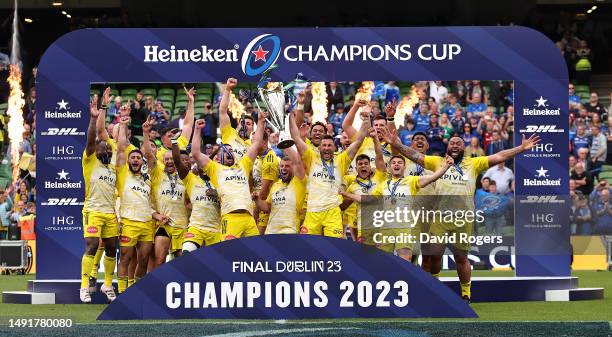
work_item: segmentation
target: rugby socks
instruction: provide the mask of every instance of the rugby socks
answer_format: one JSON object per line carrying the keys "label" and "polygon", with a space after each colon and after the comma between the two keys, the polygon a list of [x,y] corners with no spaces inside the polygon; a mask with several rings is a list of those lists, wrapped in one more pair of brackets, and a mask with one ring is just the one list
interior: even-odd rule
{"label": "rugby socks", "polygon": [[467,282],[469,283],[461,283],[461,293],[462,297],[467,296],[468,299],[471,298],[471,282]]}
{"label": "rugby socks", "polygon": [[135,282],[135,280],[133,279],[128,279],[127,282],[127,287],[132,286]]}
{"label": "rugby socks", "polygon": [[126,277],[118,277],[118,291],[120,294],[123,293],[127,289],[128,285],[128,278]]}
{"label": "rugby socks", "polygon": [[98,247],[98,249],[94,257],[93,266],[91,271],[90,276],[94,278],[97,278],[100,262],[101,259],[104,252],[104,247]]}
{"label": "rugby socks", "polygon": [[434,278],[439,279],[440,273],[434,273],[436,274],[431,274]]}
{"label": "rugby socks", "polygon": [[90,287],[89,286],[89,279],[93,264],[94,264],[94,257],[95,256],[91,255],[84,254],[82,258],[82,272],[81,289]]}
{"label": "rugby socks", "polygon": [[104,285],[108,287],[113,285],[112,284],[115,268],[116,258],[114,257],[110,257],[106,256],[104,257],[104,261],[103,263],[105,272],[104,281]]}

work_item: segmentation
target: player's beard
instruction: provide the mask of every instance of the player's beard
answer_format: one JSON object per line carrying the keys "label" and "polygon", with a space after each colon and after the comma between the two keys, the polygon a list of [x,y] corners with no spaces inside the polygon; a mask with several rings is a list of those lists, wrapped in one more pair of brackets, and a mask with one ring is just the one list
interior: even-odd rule
{"label": "player's beard", "polygon": [[134,168],[135,165],[131,164],[129,166],[131,172],[135,174],[137,174],[141,172],[142,164],[138,165],[137,169]]}
{"label": "player's beard", "polygon": [[457,164],[459,164],[462,160],[464,156],[464,150],[461,150],[456,156],[456,157],[452,155],[450,150],[448,150],[447,153],[450,156],[454,159],[454,163]]}
{"label": "player's beard", "polygon": [[176,172],[176,167],[173,165],[169,165],[171,166],[166,165],[165,168],[166,173],[173,174]]}

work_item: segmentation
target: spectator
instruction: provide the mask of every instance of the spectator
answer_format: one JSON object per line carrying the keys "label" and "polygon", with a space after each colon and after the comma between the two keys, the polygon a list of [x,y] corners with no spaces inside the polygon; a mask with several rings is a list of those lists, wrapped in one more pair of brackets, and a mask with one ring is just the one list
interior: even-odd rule
{"label": "spectator", "polygon": [[430,123],[429,127],[426,132],[428,140],[429,146],[428,153],[432,155],[441,155],[446,152],[446,147],[444,141],[444,135],[445,131],[438,123],[438,115],[433,113],[430,117]]}
{"label": "spectator", "polygon": [[576,159],[576,163],[581,163],[583,164],[586,171],[590,171],[591,169],[592,163],[588,158],[589,153],[589,149],[587,148],[582,148],[578,151],[578,155]]}
{"label": "spectator", "polygon": [[186,110],[186,108],[179,108],[179,112],[178,116],[171,121],[170,120],[169,127],[173,129],[177,128],[182,130],[183,125],[185,120]]}
{"label": "spectator", "polygon": [[443,85],[442,81],[430,81],[429,84],[429,96],[434,98],[436,103],[437,103],[441,106],[445,103],[448,95],[448,89]]}
{"label": "spectator", "polygon": [[485,154],[484,150],[479,146],[479,140],[476,136],[472,136],[469,143],[466,147],[464,152],[466,157],[473,157],[484,156]]}
{"label": "spectator", "polygon": [[592,216],[590,208],[588,206],[588,200],[586,196],[581,192],[577,192],[572,205],[571,230],[572,234],[583,235],[590,235],[592,230]]}
{"label": "spectator", "polygon": [[605,118],[607,113],[605,109],[599,102],[598,96],[596,92],[592,92],[590,95],[589,99],[589,103],[585,105],[586,110],[589,114],[589,116],[596,114],[598,115],[600,119]]}
{"label": "spectator", "polygon": [[6,232],[10,224],[9,214],[12,209],[12,200],[9,195],[7,198],[7,192],[3,191],[0,194],[0,227],[2,227],[0,231],[0,240],[6,239]]}
{"label": "spectator", "polygon": [[571,143],[573,150],[574,155],[578,155],[579,150],[582,148],[589,148],[591,144],[591,140],[589,136],[587,135],[585,130],[586,130],[584,125],[579,125],[577,128],[577,132],[576,134],[571,141]]}
{"label": "spectator", "polygon": [[168,112],[164,109],[163,104],[163,102],[159,101],[158,100],[155,104],[154,110],[149,113],[149,116],[153,117],[155,121],[155,128],[159,130],[163,129],[168,127],[168,122],[169,116]]}
{"label": "spectator", "polygon": [[479,141],[479,137],[477,133],[473,131],[472,130],[471,124],[467,123],[463,125],[463,132],[461,135],[464,141],[465,146],[467,146],[472,142],[472,138],[477,138],[478,143]]}
{"label": "spectator", "polygon": [[576,190],[581,192],[585,195],[589,195],[593,189],[593,181],[591,175],[585,171],[584,163],[579,162],[575,164],[575,168],[570,177],[571,179],[575,181],[576,186]]}
{"label": "spectator", "polygon": [[342,89],[338,87],[337,82],[329,82],[329,83],[326,89],[327,93],[328,106],[328,110],[330,106],[335,107],[340,103],[340,104],[344,104],[344,97]]}
{"label": "spectator", "polygon": [[122,104],[122,96],[118,96],[114,98],[114,103],[108,107],[107,112],[107,118],[109,118],[111,122],[116,123],[119,121],[120,115],[120,111]]}
{"label": "spectator", "polygon": [[384,103],[385,105],[391,102],[398,101],[399,101],[400,97],[400,91],[398,86],[397,86],[395,81],[390,81],[384,86],[385,96]]}
{"label": "spectator", "polygon": [[489,191],[483,193],[483,191],[476,192],[475,200],[476,208],[483,211],[485,220],[485,233],[495,235],[503,235],[503,228],[506,223],[505,215],[510,199],[497,191],[497,184],[495,180],[490,180],[489,187]]}
{"label": "spectator", "polygon": [[14,210],[10,212],[9,216],[10,222],[8,233],[9,233],[9,240],[20,240],[20,235],[19,224],[20,218],[26,213],[25,206],[26,202],[23,200],[19,200],[16,204],[16,206]]}
{"label": "spectator", "polygon": [[454,128],[452,124],[450,122],[447,114],[443,112],[440,116],[440,122],[439,120],[440,128],[441,126],[444,130],[444,136],[443,136],[445,144],[447,144],[449,139],[454,133]]}
{"label": "spectator", "polygon": [[23,116],[24,122],[28,124],[32,124],[35,115],[36,93],[36,89],[37,88],[34,87],[30,88],[29,93],[26,99],[25,98],[25,103],[23,111]]}
{"label": "spectator", "polygon": [[419,111],[417,114],[413,114],[413,117],[412,117],[415,122],[415,128],[417,132],[425,132],[429,129],[430,125],[429,106],[428,104],[424,103],[419,105]]}
{"label": "spectator", "polygon": [[448,102],[442,107],[441,111],[448,114],[449,118],[454,119],[456,111],[458,110],[462,110],[463,109],[459,103],[458,102],[456,94],[450,93],[447,97]]}
{"label": "spectator", "polygon": [[206,102],[203,114],[199,118],[205,119],[206,123],[205,126],[202,130],[202,136],[204,144],[215,144],[217,136],[217,130],[219,123],[219,119],[218,114],[213,112],[211,103]]}
{"label": "spectator", "polygon": [[576,162],[576,157],[574,155],[570,155],[569,158],[569,169],[570,173],[569,173],[570,175],[572,170],[573,172]]}
{"label": "spectator", "polygon": [[608,165],[612,165],[612,116],[608,116],[607,127],[605,127],[605,131],[602,130],[607,140],[607,149],[606,162]]}
{"label": "spectator", "polygon": [[139,91],[136,95],[135,100],[130,104],[131,112],[130,114],[131,118],[131,123],[133,135],[142,136],[142,125],[145,121],[148,115],[149,111],[146,110],[145,107],[146,102],[143,93]]}
{"label": "spectator", "polygon": [[399,136],[401,141],[403,145],[409,146],[411,145],[411,141],[413,136],[416,132],[414,121],[412,119],[409,115],[405,115],[405,126],[400,127],[399,132]]}
{"label": "spectator", "polygon": [[342,130],[342,121],[343,123],[345,116],[346,118],[346,114],[344,111],[344,104],[342,103],[337,103],[335,106],[334,114],[332,114],[329,118],[329,123],[333,124],[335,134],[337,135],[341,134]]}
{"label": "spectator", "polygon": [[593,234],[612,235],[612,206],[610,202],[610,193],[609,189],[602,189],[600,193],[600,197],[593,207],[595,218],[595,224],[593,230]]}
{"label": "spectator", "polygon": [[607,153],[607,140],[605,136],[600,131],[600,127],[596,125],[591,127],[591,136],[592,138],[590,152],[590,156],[592,163],[591,170],[593,170],[595,176],[599,181],[599,172],[601,168],[606,161]]}
{"label": "spectator", "polygon": [[514,173],[510,169],[506,167],[504,162],[503,162],[488,169],[485,173],[483,177],[488,177],[492,181],[496,181],[496,189],[499,194],[507,194],[510,190],[510,184],[514,179]]}
{"label": "spectator", "polygon": [[475,95],[474,93],[471,101],[468,105],[467,107],[467,111],[468,113],[472,113],[476,115],[483,115],[487,108],[487,105],[481,102],[481,95],[476,93]]}
{"label": "spectator", "polygon": [[481,188],[477,189],[481,191],[487,192],[489,191],[489,187],[490,185],[491,179],[487,177],[482,177],[480,181],[481,185]]}
{"label": "spectator", "polygon": [[569,87],[569,102],[570,112],[578,110],[581,104],[581,97],[575,94],[575,89],[574,85],[570,82],[568,89]]}
{"label": "spectator", "polygon": [[502,139],[499,131],[492,131],[491,141],[487,147],[486,155],[492,155],[497,153],[506,149],[506,142]]}

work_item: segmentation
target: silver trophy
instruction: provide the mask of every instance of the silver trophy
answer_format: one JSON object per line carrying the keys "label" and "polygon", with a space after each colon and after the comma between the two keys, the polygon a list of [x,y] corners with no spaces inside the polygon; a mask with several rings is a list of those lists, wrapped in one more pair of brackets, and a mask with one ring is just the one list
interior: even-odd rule
{"label": "silver trophy", "polygon": [[[288,130],[289,124],[289,115],[285,113],[285,96],[283,84],[279,82],[270,82],[264,87],[259,87],[258,91],[266,110],[268,113],[268,121],[276,133],[279,132],[279,142],[276,146],[280,149],[285,149],[294,145],[294,142],[291,137]],[[256,103],[261,111],[261,109],[256,101]]]}

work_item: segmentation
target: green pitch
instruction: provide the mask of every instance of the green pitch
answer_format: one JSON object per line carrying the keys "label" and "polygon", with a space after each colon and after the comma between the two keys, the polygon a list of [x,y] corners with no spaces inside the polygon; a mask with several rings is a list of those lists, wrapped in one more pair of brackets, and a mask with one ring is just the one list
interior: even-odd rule
{"label": "green pitch", "polygon": [[[445,336],[451,331],[454,336],[611,336],[610,323],[612,319],[612,272],[582,271],[572,273],[578,277],[580,287],[605,287],[605,300],[568,302],[523,302],[477,303],[470,304],[481,318],[475,319],[397,319],[393,320],[381,319],[318,320],[281,322],[263,321],[214,321],[210,320],[184,321],[162,321],[99,323],[94,321],[105,305],[25,305],[0,303],[0,335],[41,336],[39,329],[24,329],[18,330],[6,328],[9,318],[71,318],[76,325],[69,329],[44,329],[44,336],[133,336],[145,334],[149,337],[162,336],[220,336],[229,337],[270,336],[394,336],[398,337],[419,336]],[[26,290],[26,281],[34,276],[0,276],[0,290]],[[473,276],[512,276],[512,272],[475,271]],[[446,272],[441,276],[454,276],[454,272]]]}

